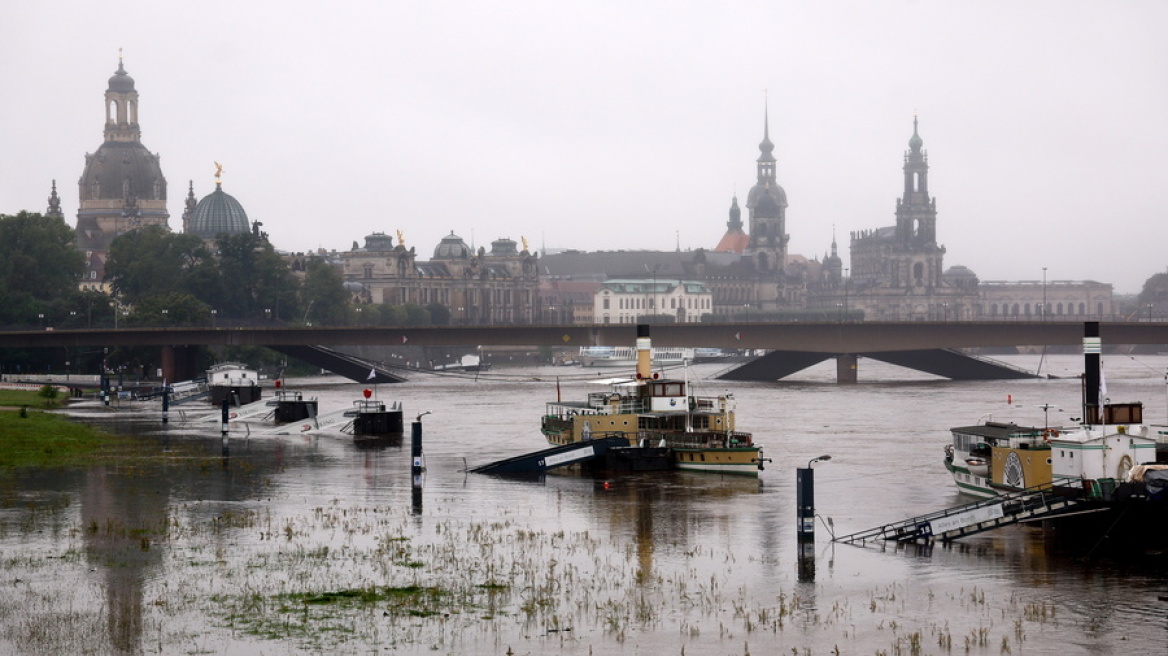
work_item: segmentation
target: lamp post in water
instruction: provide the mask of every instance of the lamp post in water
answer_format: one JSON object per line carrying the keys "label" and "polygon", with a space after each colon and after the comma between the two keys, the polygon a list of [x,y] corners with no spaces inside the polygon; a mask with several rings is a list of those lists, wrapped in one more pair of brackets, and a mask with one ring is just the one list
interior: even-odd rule
{"label": "lamp post in water", "polygon": [[796,491],[798,558],[799,562],[798,567],[800,580],[812,580],[814,576],[814,545],[815,539],[814,476],[813,463],[831,460],[831,455],[823,455],[809,460],[806,468],[797,469]]}
{"label": "lamp post in water", "polygon": [[827,461],[831,459],[831,455],[823,455],[809,460],[807,467],[797,469],[797,533],[801,541],[805,540],[814,542],[814,520],[815,516],[814,501],[814,471],[812,467],[815,462]]}

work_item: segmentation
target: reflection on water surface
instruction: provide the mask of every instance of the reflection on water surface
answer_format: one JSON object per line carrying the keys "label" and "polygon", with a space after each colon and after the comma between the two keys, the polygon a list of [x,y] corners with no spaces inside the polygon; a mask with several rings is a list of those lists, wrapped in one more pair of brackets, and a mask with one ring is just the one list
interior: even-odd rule
{"label": "reflection on water surface", "polygon": [[[831,545],[826,518],[843,534],[961,502],[940,462],[948,428],[986,415],[1040,417],[1043,402],[1073,408],[1078,402],[1078,380],[946,384],[863,361],[860,386],[836,387],[825,372],[808,371],[803,380],[771,385],[701,381],[707,392],[732,391],[739,400],[739,427],[753,432],[775,462],[757,479],[682,472],[592,479],[565,473],[527,481],[466,474],[468,466],[544,447],[538,428],[544,401],[555,398],[555,377],[564,368],[502,371],[510,377],[426,378],[377,390],[382,397],[402,400],[410,418],[423,412],[427,470],[420,491],[410,477],[409,438],[359,448],[340,434],[269,437],[232,432],[225,449],[217,427],[174,420],[164,431],[156,416],[92,410],[78,416],[153,444],[159,456],[145,464],[12,473],[0,485],[0,540],[5,594],[0,600],[0,651],[38,653],[295,653],[385,651],[396,653],[687,653],[941,653],[1157,653],[1165,642],[1164,570],[1124,558],[1085,554],[1034,529],[1014,528],[945,546],[861,548]],[[816,465],[818,538],[813,578],[800,577],[795,544],[794,469],[826,452],[833,460]],[[1112,398],[1144,399],[1150,418],[1163,417],[1165,357],[1108,363]],[[320,399],[322,410],[348,406],[362,386],[315,380],[300,387]],[[1057,356],[1043,365],[1073,370],[1078,358]],[[584,382],[565,378],[563,394],[583,394]]]}

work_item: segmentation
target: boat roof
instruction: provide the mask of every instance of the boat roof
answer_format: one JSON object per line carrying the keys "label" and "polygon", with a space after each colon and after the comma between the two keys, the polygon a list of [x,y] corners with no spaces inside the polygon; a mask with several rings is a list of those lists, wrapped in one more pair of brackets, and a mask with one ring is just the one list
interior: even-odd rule
{"label": "boat roof", "polygon": [[623,386],[634,386],[642,384],[645,382],[632,378],[623,377],[621,378],[615,378],[601,379],[589,381],[591,384],[600,385]]}
{"label": "boat roof", "polygon": [[952,432],[979,436],[989,438],[1006,438],[1042,432],[1044,429],[1040,427],[1022,426],[1012,423],[987,422],[986,424],[951,428]]}

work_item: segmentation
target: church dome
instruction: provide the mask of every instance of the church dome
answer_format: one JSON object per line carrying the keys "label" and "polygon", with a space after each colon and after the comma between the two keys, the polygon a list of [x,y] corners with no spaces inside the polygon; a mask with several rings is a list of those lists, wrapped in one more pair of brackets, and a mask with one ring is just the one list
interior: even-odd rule
{"label": "church dome", "polygon": [[433,259],[464,259],[470,257],[470,248],[462,239],[456,235],[452,231],[449,235],[443,238],[440,243],[435,249]]}
{"label": "church dome", "polygon": [[79,182],[81,200],[122,200],[128,196],[133,196],[140,200],[166,200],[166,182],[163,176],[158,156],[149,152],[139,141],[106,141],[92,154],[87,156],[87,162]]}
{"label": "church dome", "polygon": [[783,208],[787,207],[787,201],[785,192],[782,187],[776,184],[756,185],[751,189],[748,198],[748,207],[754,209],[754,218],[778,218]]}
{"label": "church dome", "polygon": [[910,149],[915,152],[920,150],[923,145],[923,141],[918,133],[918,120],[914,115],[913,130],[913,134],[909,141]]}
{"label": "church dome", "polygon": [[967,279],[976,279],[977,275],[974,271],[963,265],[953,265],[944,271],[942,275],[946,279],[958,279],[962,278]]}
{"label": "church dome", "polygon": [[134,80],[128,75],[120,61],[118,69],[115,73],[109,80],[109,91],[122,92],[132,92],[135,90],[134,85]]}
{"label": "church dome", "polygon": [[199,201],[193,212],[186,231],[203,239],[213,239],[221,234],[240,234],[250,232],[251,227],[246,213],[241,204],[234,197],[222,191],[221,184],[217,184],[215,191]]}

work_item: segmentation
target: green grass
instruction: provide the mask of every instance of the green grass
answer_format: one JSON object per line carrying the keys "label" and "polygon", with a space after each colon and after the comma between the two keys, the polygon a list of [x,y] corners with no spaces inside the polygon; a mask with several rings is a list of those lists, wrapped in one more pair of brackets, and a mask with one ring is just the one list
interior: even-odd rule
{"label": "green grass", "polygon": [[52,408],[59,407],[61,404],[60,396],[56,399],[49,399],[42,396],[40,390],[18,390],[0,389],[0,407],[16,407],[27,406],[30,408]]}
{"label": "green grass", "polygon": [[47,413],[32,411],[23,416],[21,410],[0,410],[0,468],[62,466],[92,462],[93,457],[113,447],[125,446],[125,439],[111,436],[91,427],[74,423],[63,417]]}

